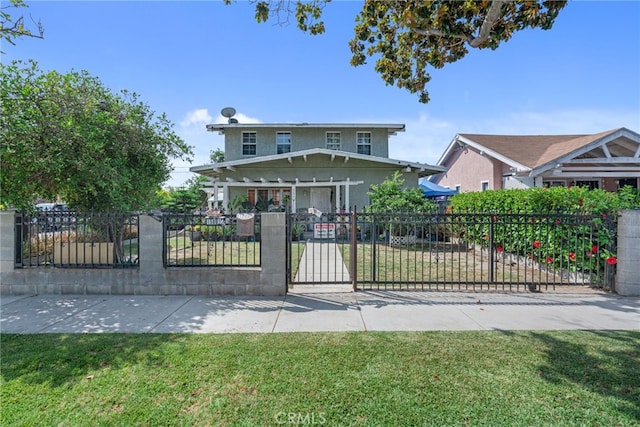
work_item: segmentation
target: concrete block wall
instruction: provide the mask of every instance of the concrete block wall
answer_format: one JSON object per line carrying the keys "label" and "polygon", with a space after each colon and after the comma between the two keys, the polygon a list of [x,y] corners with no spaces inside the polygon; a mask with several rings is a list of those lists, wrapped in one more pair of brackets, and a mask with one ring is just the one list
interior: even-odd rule
{"label": "concrete block wall", "polygon": [[640,296],[640,210],[622,210],[618,219],[618,239],[617,258],[618,258],[615,290],[618,294],[628,296]]}
{"label": "concrete block wall", "polygon": [[286,291],[286,270],[285,266],[286,248],[286,215],[282,213],[264,213],[261,219],[261,267],[222,267],[164,268],[162,254],[162,222],[150,216],[141,215],[139,221],[139,269],[104,269],[54,268],[48,267],[15,269],[15,235],[14,231],[15,211],[0,212],[0,294],[9,295],[62,294],[185,295],[284,295]]}

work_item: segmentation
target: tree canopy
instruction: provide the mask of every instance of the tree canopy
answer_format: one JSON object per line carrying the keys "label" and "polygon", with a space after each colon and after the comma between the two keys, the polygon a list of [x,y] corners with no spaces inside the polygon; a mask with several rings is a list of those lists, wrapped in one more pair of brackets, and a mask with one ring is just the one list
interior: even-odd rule
{"label": "tree canopy", "polygon": [[[529,28],[550,29],[566,1],[528,0],[433,1],[425,0],[365,0],[361,12],[357,15],[354,38],[349,42],[352,54],[351,63],[354,67],[366,64],[368,58],[375,58],[375,68],[387,85],[393,85],[418,94],[420,103],[430,102],[426,84],[430,81],[429,66],[437,69],[463,58],[471,48],[496,50],[501,43],[509,40],[515,32]],[[255,17],[258,22],[264,22],[270,19],[287,24],[289,15],[294,14],[298,28],[311,34],[322,34],[326,29],[321,17],[323,9],[330,0],[297,1],[293,3],[287,0],[255,1]]]}
{"label": "tree canopy", "polygon": [[173,125],[164,114],[157,115],[132,92],[124,91],[116,94],[104,86],[100,80],[84,71],[64,74],[54,71],[45,72],[39,69],[36,62],[15,61],[8,65],[0,65],[0,94],[1,186],[0,201],[6,206],[25,207],[38,198],[54,199],[60,197],[72,207],[83,210],[127,209],[133,210],[146,208],[161,184],[167,180],[172,169],[171,160],[176,158],[189,159],[192,153],[191,148],[173,132]]}

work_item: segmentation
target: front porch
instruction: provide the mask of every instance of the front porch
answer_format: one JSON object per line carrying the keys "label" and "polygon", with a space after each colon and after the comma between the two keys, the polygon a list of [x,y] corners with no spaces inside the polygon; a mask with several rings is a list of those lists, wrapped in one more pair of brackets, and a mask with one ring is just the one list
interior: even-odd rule
{"label": "front porch", "polygon": [[[302,181],[298,179],[292,182],[288,182],[280,178],[274,182],[264,179],[260,181],[253,181],[249,180],[237,181],[229,180],[222,182],[211,180],[204,185],[203,189],[207,194],[209,202],[209,208],[229,212],[230,205],[237,196],[246,196],[249,203],[254,208],[262,201],[267,201],[268,210],[282,210],[286,202],[290,203],[292,213],[302,209],[315,208],[324,213],[334,213],[344,211],[350,207],[352,200],[351,195],[352,187],[364,184],[362,180],[352,180],[348,177],[344,180],[318,180],[314,178],[310,181]],[[217,199],[222,192],[222,200]]]}

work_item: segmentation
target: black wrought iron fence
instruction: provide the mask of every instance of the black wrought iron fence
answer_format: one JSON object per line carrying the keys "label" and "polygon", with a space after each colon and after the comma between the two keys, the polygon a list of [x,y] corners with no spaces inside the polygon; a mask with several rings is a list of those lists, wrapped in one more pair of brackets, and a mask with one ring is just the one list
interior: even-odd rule
{"label": "black wrought iron fence", "polygon": [[164,213],[163,218],[164,265],[168,267],[230,266],[261,266],[261,217],[259,213],[244,213],[226,216],[215,213],[210,214],[174,213]]}
{"label": "black wrought iron fence", "polygon": [[66,211],[41,211],[34,213],[25,212],[17,213],[15,217],[15,268],[46,267],[79,268],[137,268],[139,253],[138,236],[138,215],[127,213],[82,213],[64,210]]}
{"label": "black wrought iron fence", "polygon": [[615,216],[554,213],[518,214],[456,213],[435,211],[425,212],[326,214],[319,218],[306,214],[289,214],[288,231],[289,238],[288,275],[291,284],[312,283],[352,283],[359,289],[481,289],[526,290],[545,289],[559,285],[590,285],[613,288],[616,259],[616,229]]}
{"label": "black wrought iron fence", "polygon": [[[357,286],[364,289],[397,288],[421,289],[456,288],[475,288],[512,289],[519,287],[534,289],[559,285],[585,284],[612,287],[615,271],[615,221],[612,215],[582,215],[550,213],[526,214],[424,213],[357,213],[359,241],[355,248],[355,262],[349,262]],[[345,251],[343,255],[347,259],[352,252]]]}

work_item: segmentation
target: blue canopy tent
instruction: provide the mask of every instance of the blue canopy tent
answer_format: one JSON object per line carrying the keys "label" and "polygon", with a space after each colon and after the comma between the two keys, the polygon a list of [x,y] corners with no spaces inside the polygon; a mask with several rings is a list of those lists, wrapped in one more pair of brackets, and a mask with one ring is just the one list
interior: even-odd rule
{"label": "blue canopy tent", "polygon": [[449,196],[457,194],[457,190],[449,189],[438,185],[424,178],[419,180],[419,188],[422,190],[425,197],[432,198],[444,196]]}

